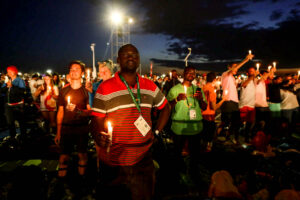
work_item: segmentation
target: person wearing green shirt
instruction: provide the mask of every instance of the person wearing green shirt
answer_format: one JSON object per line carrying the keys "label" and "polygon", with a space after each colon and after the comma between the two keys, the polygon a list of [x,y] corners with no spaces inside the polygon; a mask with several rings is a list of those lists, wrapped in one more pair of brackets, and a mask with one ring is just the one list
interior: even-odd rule
{"label": "person wearing green shirt", "polygon": [[167,96],[167,99],[170,103],[172,107],[172,117],[171,115],[172,122],[171,129],[173,133],[173,138],[175,150],[176,155],[181,159],[181,153],[184,145],[187,141],[188,145],[188,148],[191,161],[196,159],[201,149],[200,148],[201,138],[200,134],[203,129],[201,110],[206,110],[207,104],[203,91],[192,83],[196,76],[195,68],[189,66],[184,69],[184,81],[172,87]]}

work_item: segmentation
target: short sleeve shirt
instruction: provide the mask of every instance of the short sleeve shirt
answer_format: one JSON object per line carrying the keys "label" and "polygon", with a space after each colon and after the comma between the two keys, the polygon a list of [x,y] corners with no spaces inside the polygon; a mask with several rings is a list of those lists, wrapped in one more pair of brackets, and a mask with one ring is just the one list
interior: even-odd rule
{"label": "short sleeve shirt", "polygon": [[87,117],[80,116],[77,112],[73,111],[73,112],[66,110],[66,108],[68,101],[68,97],[70,97],[70,103],[74,104],[76,105],[76,109],[83,110],[87,109],[87,105],[89,104],[89,98],[87,90],[83,86],[77,89],[72,89],[70,85],[69,86],[62,88],[60,91],[58,99],[58,106],[63,106],[64,110],[63,125],[85,125],[89,122]]}
{"label": "short sleeve shirt", "polygon": [[[134,123],[141,115],[150,126],[152,126],[151,117],[151,111],[152,107],[156,107],[161,110],[168,102],[158,87],[151,81],[138,75],[140,87],[141,99],[140,107],[142,112],[140,114],[132,99],[128,90],[124,83],[119,76],[119,72],[117,72],[113,78],[107,80],[100,84],[96,93],[93,104],[92,112],[93,116],[104,117],[111,122],[113,127],[112,140],[112,145],[108,156],[106,149],[100,148],[99,156],[102,161],[109,165],[116,166],[114,165],[128,166],[132,165],[140,161],[149,150],[153,142],[154,136],[151,130],[144,136],[139,132]],[[134,97],[137,98],[137,83],[134,88],[131,88]]]}
{"label": "short sleeve shirt", "polygon": [[207,104],[207,109],[202,112],[202,115],[215,115],[215,110],[213,110],[210,106],[211,102],[217,103],[216,102],[216,95],[215,90],[212,84],[207,84],[203,86],[203,91],[205,95],[207,102],[208,106]]}
{"label": "short sleeve shirt", "polygon": [[256,91],[255,93],[256,88],[255,83],[254,81],[250,81],[245,88],[243,87],[242,86],[240,99],[239,106],[241,108],[245,106],[253,108],[255,107]]}
{"label": "short sleeve shirt", "polygon": [[[197,134],[201,132],[203,128],[201,123],[202,117],[201,110],[197,99],[196,99],[192,96],[196,93],[197,87],[198,86],[189,86],[191,87],[187,87],[187,100],[182,100],[177,102],[175,107],[173,111],[172,112],[172,122],[171,129],[175,134],[180,135],[193,135]],[[180,83],[171,88],[169,92],[167,97],[168,101],[172,101],[175,100],[180,93],[184,93],[184,86]],[[190,117],[190,110],[195,110],[196,114],[196,118],[191,120]],[[205,101],[205,96],[203,92],[201,89],[203,98]]]}
{"label": "short sleeve shirt", "polygon": [[265,81],[259,81],[256,85],[256,92],[255,107],[268,107],[267,99],[266,94],[266,85]]}
{"label": "short sleeve shirt", "polygon": [[236,82],[234,76],[228,71],[227,71],[222,74],[222,83],[223,95],[225,95],[225,90],[229,91],[228,92],[228,101],[230,101],[239,102],[238,97],[237,89],[236,86]]}

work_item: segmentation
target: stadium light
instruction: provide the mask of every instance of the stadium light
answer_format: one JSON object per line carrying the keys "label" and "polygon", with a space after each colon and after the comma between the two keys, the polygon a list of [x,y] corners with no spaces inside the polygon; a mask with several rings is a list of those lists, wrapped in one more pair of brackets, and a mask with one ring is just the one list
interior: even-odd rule
{"label": "stadium light", "polygon": [[111,22],[115,25],[119,25],[123,23],[123,18],[124,18],[122,13],[118,11],[113,11],[110,16],[110,18]]}

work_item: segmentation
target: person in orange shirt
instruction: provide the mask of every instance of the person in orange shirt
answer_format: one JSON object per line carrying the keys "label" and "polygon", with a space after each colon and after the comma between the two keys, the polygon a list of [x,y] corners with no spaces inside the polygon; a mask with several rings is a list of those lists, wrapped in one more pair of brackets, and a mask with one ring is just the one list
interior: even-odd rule
{"label": "person in orange shirt", "polygon": [[223,96],[223,98],[218,104],[216,101],[216,93],[215,88],[216,78],[216,74],[213,72],[211,72],[207,74],[207,82],[203,87],[204,94],[207,101],[207,109],[202,112],[204,128],[203,133],[203,139],[206,143],[207,144],[206,151],[211,151],[213,139],[216,127],[215,120],[215,112],[223,103],[225,101],[228,99],[228,95]]}

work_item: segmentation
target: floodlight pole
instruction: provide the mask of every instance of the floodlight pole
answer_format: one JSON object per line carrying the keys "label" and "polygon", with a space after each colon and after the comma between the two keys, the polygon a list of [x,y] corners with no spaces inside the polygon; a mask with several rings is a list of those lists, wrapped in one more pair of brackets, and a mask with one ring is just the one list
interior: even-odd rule
{"label": "floodlight pole", "polygon": [[95,43],[92,43],[90,47],[93,55],[93,71],[92,75],[93,79],[96,79],[97,75],[95,64],[95,50],[94,46],[95,48]]}
{"label": "floodlight pole", "polygon": [[189,48],[188,47],[189,52],[187,56],[186,56],[184,60],[185,62],[185,67],[189,66],[188,65],[188,58],[191,54],[191,50],[193,49]]}

